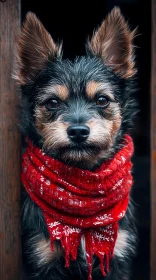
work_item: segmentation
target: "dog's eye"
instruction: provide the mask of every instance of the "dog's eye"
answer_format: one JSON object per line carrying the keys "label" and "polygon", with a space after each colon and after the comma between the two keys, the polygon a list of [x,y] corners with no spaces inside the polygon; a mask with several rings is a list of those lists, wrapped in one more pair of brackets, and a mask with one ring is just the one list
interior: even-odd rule
{"label": "dog's eye", "polygon": [[53,110],[57,108],[58,108],[60,103],[57,99],[53,98],[54,99],[49,99],[45,104],[46,108],[49,110]]}
{"label": "dog's eye", "polygon": [[110,101],[108,98],[108,97],[101,95],[99,96],[98,97],[96,101],[96,105],[99,107],[105,108],[106,107],[109,105]]}

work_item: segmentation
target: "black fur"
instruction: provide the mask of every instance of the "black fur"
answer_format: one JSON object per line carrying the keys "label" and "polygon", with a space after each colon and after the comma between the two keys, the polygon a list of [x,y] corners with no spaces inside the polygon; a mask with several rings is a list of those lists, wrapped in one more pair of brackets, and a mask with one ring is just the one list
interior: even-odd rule
{"label": "black fur", "polygon": [[[43,89],[50,84],[61,85],[66,85],[70,93],[70,97],[52,115],[50,121],[52,122],[62,115],[65,122],[73,123],[77,122],[84,123],[93,116],[101,116],[102,119],[106,118],[104,110],[101,110],[95,106],[95,101],[88,100],[85,93],[85,88],[88,83],[92,81],[106,83],[111,87],[114,97],[116,103],[118,103],[121,110],[121,126],[114,140],[113,146],[107,151],[103,157],[99,159],[95,165],[88,169],[95,169],[104,161],[113,156],[121,147],[123,138],[126,133],[130,134],[133,127],[133,122],[136,112],[136,105],[133,96],[136,89],[135,78],[124,79],[110,68],[105,65],[100,58],[92,57],[89,54],[85,57],[77,58],[74,62],[60,58],[53,60],[53,58],[49,59],[45,66],[36,77],[26,84],[21,86],[22,97],[21,104],[21,111],[22,121],[21,126],[24,137],[29,137],[37,147],[42,148],[44,142],[41,136],[38,132],[35,125],[35,118],[34,114],[36,105],[40,104],[40,98],[43,94]],[[80,246],[77,261],[71,263],[69,270],[64,267],[64,258],[60,257],[51,262],[39,267],[36,265],[36,257],[34,254],[34,247],[37,241],[43,237],[48,240],[49,236],[42,212],[31,200],[23,189],[22,237],[23,251],[23,262],[26,269],[28,279],[48,280],[71,279],[80,280],[87,279],[88,272],[86,260],[84,258],[81,246]],[[97,279],[114,280],[129,280],[131,273],[131,261],[135,251],[136,236],[135,227],[133,220],[133,206],[131,201],[126,214],[119,224],[121,230],[128,231],[128,241],[127,251],[124,257],[114,256],[111,262],[111,267],[110,272],[105,278],[101,274],[98,261],[95,257],[93,268],[93,280]],[[99,151],[100,147],[95,145],[83,145],[78,149],[85,149],[94,155]],[[61,148],[56,151],[46,150],[46,152],[57,159],[62,160],[61,155],[66,147]],[[67,164],[75,165],[78,167],[85,168],[85,163],[81,162],[79,163],[71,160],[67,160]],[[67,149],[74,149],[74,146],[71,146]],[[57,243],[58,248],[61,245]]]}
{"label": "black fur", "polygon": [[[42,88],[47,85],[52,81],[57,84],[57,83],[61,84],[65,83],[70,88],[73,95],[82,92],[83,94],[84,85],[91,80],[108,82],[117,89],[114,92],[115,96],[120,103],[122,110],[122,125],[115,143],[111,152],[114,153],[119,149],[122,142],[123,137],[125,133],[129,133],[132,128],[133,118],[136,112],[136,106],[133,99],[134,85],[134,80],[131,79],[127,80],[122,79],[102,64],[100,60],[95,58],[91,59],[89,58],[81,58],[72,63],[69,61],[65,61],[49,62],[46,68],[42,70],[34,83],[22,87],[23,98],[22,119],[22,128],[26,136],[28,136],[33,141],[35,145],[42,146],[41,138],[37,133],[34,125],[33,110],[37,101],[38,91],[42,92]],[[70,269],[64,269],[64,259],[57,259],[54,263],[36,270],[35,259],[29,264],[30,260],[29,254],[25,255],[24,263],[29,266],[28,271],[33,274],[33,273],[37,275],[35,279],[56,279],[87,279],[87,266],[82,256],[81,249],[80,250],[77,262],[73,262]],[[29,250],[30,255],[34,255],[31,251],[31,247],[28,248],[27,243],[30,237],[40,234],[48,238],[48,233],[41,210],[29,199],[25,193],[26,198],[24,199],[23,210],[23,237],[24,251]],[[117,280],[124,279],[123,276],[130,275],[130,263],[131,249],[127,249],[127,254],[123,260],[115,256],[111,263],[111,272],[105,279]],[[129,240],[130,246],[134,247],[135,239],[134,227],[132,225],[132,221],[133,217],[130,213],[131,210],[128,210],[126,215],[120,223],[120,228],[128,230],[130,236],[132,231],[132,240]],[[93,269],[93,279],[103,279],[102,275],[100,275],[100,269],[95,269],[95,273]],[[83,100],[79,100],[79,107],[81,110]],[[88,112],[84,112],[84,118],[87,118]],[[66,114],[66,118],[70,118],[69,114]],[[130,205],[129,209],[133,207]],[[59,112],[60,115],[63,112]]]}
{"label": "black fur", "polygon": [[[84,57],[78,58],[73,62],[66,60],[59,59],[55,61],[49,61],[46,66],[39,74],[34,81],[21,87],[22,93],[22,126],[23,134],[31,139],[34,144],[42,148],[43,143],[42,138],[37,132],[34,123],[34,109],[36,104],[40,104],[38,100],[41,95],[42,97],[42,89],[52,83],[54,84],[65,85],[69,88],[70,94],[70,100],[66,103],[64,102],[63,106],[54,114],[50,121],[54,121],[59,116],[63,114],[64,120],[74,124],[78,118],[79,123],[84,123],[95,114],[101,115],[101,117],[105,117],[103,110],[95,109],[94,102],[88,101],[85,95],[85,87],[89,81],[108,83],[112,89],[113,87],[113,93],[115,97],[115,102],[119,102],[122,116],[122,122],[121,127],[116,137],[114,145],[111,150],[102,161],[104,161],[115,153],[121,146],[122,140],[124,135],[131,132],[133,128],[133,121],[136,115],[137,109],[136,103],[134,98],[134,94],[136,91],[136,78],[123,79],[118,75],[113,72],[110,68],[105,66],[100,59],[88,57]],[[62,147],[57,154],[53,153],[51,155],[56,158],[60,159],[60,155],[65,147]],[[96,153],[98,147],[92,147],[91,152]],[[77,163],[70,161],[71,165],[75,165]],[[99,163],[101,165],[101,159]],[[82,167],[82,161],[80,167]],[[87,106],[87,110],[85,110]]]}

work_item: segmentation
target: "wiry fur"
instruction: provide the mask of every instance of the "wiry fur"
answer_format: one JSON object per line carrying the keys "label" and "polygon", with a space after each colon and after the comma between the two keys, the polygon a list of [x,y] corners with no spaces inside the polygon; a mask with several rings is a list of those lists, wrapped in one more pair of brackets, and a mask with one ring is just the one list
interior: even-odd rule
{"label": "wiry fur", "polygon": [[[18,46],[18,53],[17,57],[18,65],[19,67],[15,77],[19,84],[24,84],[29,82],[44,66],[46,61],[51,57],[56,57],[60,56],[61,50],[61,45],[59,46],[56,45],[48,32],[46,31],[41,23],[34,14],[30,12],[27,16],[23,30],[19,39]],[[41,37],[42,39],[42,45],[41,42]]]}
{"label": "wiry fur", "polygon": [[96,31],[88,45],[88,48],[91,53],[98,56],[102,58],[105,64],[111,67],[114,71],[118,73],[124,78],[128,78],[134,75],[136,71],[134,67],[133,42],[134,37],[135,33],[135,30],[131,32],[123,17],[121,17],[120,9],[116,8],[108,15],[106,20],[102,23],[101,27]]}
{"label": "wiry fur", "polygon": [[[132,44],[134,33],[130,31],[128,26],[121,14],[119,9],[115,8],[87,44],[88,53],[86,57],[77,58],[72,62],[68,60],[63,60],[60,54],[60,49],[53,41],[38,19],[32,13],[28,14],[21,35],[18,45],[18,56],[19,70],[17,74],[17,79],[21,86],[22,98],[21,102],[23,135],[29,137],[35,145],[45,150],[47,154],[64,162],[84,169],[95,170],[101,163],[110,158],[120,149],[124,135],[131,132],[136,109],[133,97],[136,88],[134,75],[135,73]],[[69,269],[64,268],[64,252],[59,242],[56,242],[54,253],[50,249],[49,235],[42,212],[31,200],[27,193],[23,191],[22,237],[24,262],[29,279],[47,280],[54,279],[87,279],[88,269],[84,249],[85,245],[82,239],[77,260],[72,262]],[[133,220],[133,207],[131,201],[126,214],[119,224],[119,232],[111,265],[110,273],[104,278],[101,274],[98,259],[93,259],[93,279],[118,280],[130,280],[131,259],[135,252],[136,235]],[[71,124],[88,125],[90,132],[88,139],[83,143],[74,144],[67,134],[67,129]],[[98,107],[95,103],[100,93],[110,101],[105,108]],[[49,99],[59,100],[59,107],[55,110],[48,110],[47,103]]]}

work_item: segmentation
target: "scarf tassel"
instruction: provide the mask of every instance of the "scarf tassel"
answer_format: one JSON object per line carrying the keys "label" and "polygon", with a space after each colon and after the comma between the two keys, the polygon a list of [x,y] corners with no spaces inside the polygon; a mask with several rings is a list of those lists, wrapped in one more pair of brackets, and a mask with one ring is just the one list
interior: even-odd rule
{"label": "scarf tassel", "polygon": [[[70,235],[65,235],[61,224],[61,227],[54,230],[49,232],[50,234],[51,246],[52,252],[54,249],[54,244],[55,240],[60,240],[63,250],[64,248],[65,256],[65,267],[68,268],[70,267],[70,263],[71,261],[75,261],[77,259],[77,255],[78,249],[81,243],[81,239],[83,235],[85,242],[86,259],[88,264],[88,280],[92,280],[92,264],[93,256],[97,256],[99,258],[100,264],[100,269],[103,276],[106,276],[109,271],[110,267],[109,268],[111,258],[113,257],[113,253],[114,244],[112,244],[112,249],[108,248],[108,245],[106,241],[101,242],[101,240],[95,240],[95,236],[93,236],[92,231],[88,232],[87,230],[84,234],[75,232],[68,234]],[[57,236],[53,233],[55,232],[59,233]],[[67,231],[70,231],[69,227]],[[72,228],[71,231],[73,230]],[[115,239],[116,241],[116,236]]]}

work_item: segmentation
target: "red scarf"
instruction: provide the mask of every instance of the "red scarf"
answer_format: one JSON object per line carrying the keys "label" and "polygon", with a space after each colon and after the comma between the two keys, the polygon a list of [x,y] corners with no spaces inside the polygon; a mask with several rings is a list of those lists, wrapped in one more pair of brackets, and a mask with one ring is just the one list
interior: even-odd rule
{"label": "red scarf", "polygon": [[95,254],[100,260],[101,273],[105,276],[109,269],[109,264],[113,254],[118,231],[118,221],[124,216],[128,206],[129,196],[133,180],[132,181],[131,168],[132,168],[131,157],[133,153],[133,143],[130,136],[126,134],[123,147],[117,152],[113,158],[102,164],[102,166],[93,172],[88,171],[66,165],[58,161],[43,153],[40,149],[36,147],[29,141],[28,147],[23,157],[23,164],[22,181],[25,188],[33,201],[40,207],[43,212],[50,236],[52,251],[54,241],[59,239],[65,252],[66,267],[69,267],[70,261],[77,259],[77,252],[81,239],[82,235],[85,240],[86,258],[88,263],[89,275],[88,279],[92,279],[92,258]]}

